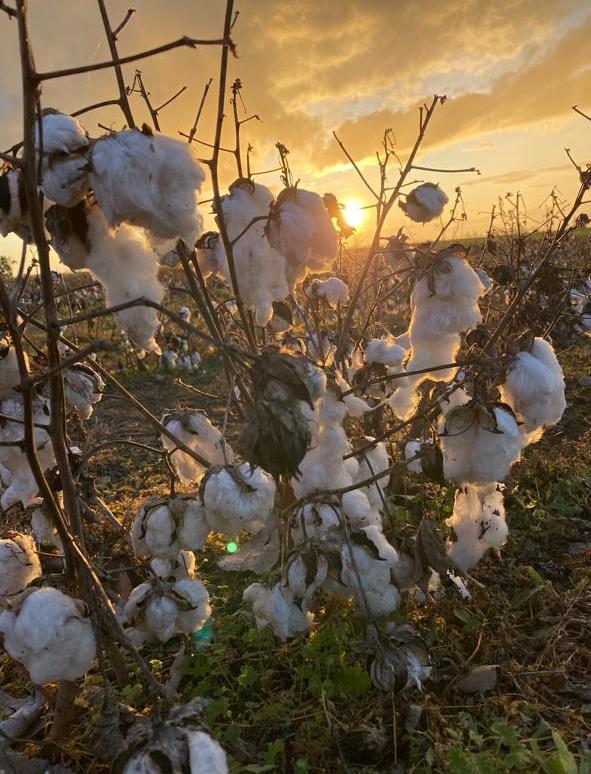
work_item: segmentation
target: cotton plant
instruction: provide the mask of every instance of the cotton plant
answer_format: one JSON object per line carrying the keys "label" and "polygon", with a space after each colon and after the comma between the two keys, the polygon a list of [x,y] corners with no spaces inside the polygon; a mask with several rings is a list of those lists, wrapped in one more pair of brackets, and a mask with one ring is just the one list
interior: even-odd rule
{"label": "cotton plant", "polygon": [[211,614],[208,591],[201,581],[194,579],[183,579],[169,582],[158,579],[154,581],[141,583],[132,590],[122,610],[122,620],[129,630],[137,644],[156,641],[165,643],[178,634],[190,634],[201,629],[209,618]]}
{"label": "cotton plant", "polygon": [[87,133],[75,118],[52,109],[46,109],[43,113],[40,124],[36,124],[35,140],[37,153],[41,155],[41,188],[46,198],[65,207],[72,207],[84,199],[89,186],[89,177],[90,165],[88,157],[91,143]]}
{"label": "cotton plant", "polygon": [[176,560],[181,551],[195,551],[201,548],[207,538],[209,531],[203,507],[197,497],[189,495],[165,497],[150,497],[141,504],[135,516],[131,531],[131,538],[134,551],[137,556],[144,556],[166,560]]}
{"label": "cotton plant", "polygon": [[388,401],[398,418],[408,420],[417,408],[419,397],[416,389],[426,380],[447,381],[453,377],[455,371],[454,367],[429,371],[429,368],[454,362],[461,346],[461,334],[474,328],[482,321],[482,315],[478,302],[484,292],[484,286],[476,273],[465,259],[465,251],[458,245],[453,245],[437,255],[427,258],[425,266],[418,266],[411,296],[412,315],[409,330],[410,356],[405,365],[405,372],[425,369],[425,373],[412,375],[400,380],[398,388]]}
{"label": "cotton plant", "polygon": [[0,540],[0,598],[2,603],[5,598],[19,593],[42,574],[41,566],[32,536],[19,533],[10,533],[8,537]]}
{"label": "cotton plant", "polygon": [[[283,300],[289,292],[286,276],[284,256],[270,245],[266,235],[264,224],[268,215],[273,198],[271,192],[265,187],[246,178],[239,178],[229,186],[229,194],[221,198],[221,209],[216,216],[224,222],[228,237],[233,243],[232,251],[239,291],[244,305],[254,312],[257,325],[264,326],[269,323],[273,315],[273,302]],[[218,260],[226,282],[231,286],[232,280],[229,264],[225,252]]]}
{"label": "cotton plant", "polygon": [[440,420],[440,438],[443,457],[444,476],[459,483],[485,484],[504,481],[509,474],[513,464],[520,459],[522,442],[518,423],[511,409],[502,405],[487,405],[476,397],[463,404],[450,409]]}
{"label": "cotton plant", "polygon": [[0,615],[0,631],[4,637],[4,647],[11,657],[25,666],[33,683],[40,685],[66,680],[73,681],[83,677],[92,665],[96,655],[96,641],[92,625],[87,615],[84,604],[54,588],[44,587],[30,592],[12,608],[3,611]]}
{"label": "cotton plant", "polygon": [[[125,223],[110,228],[103,213],[98,206],[84,202],[71,209],[53,207],[45,214],[52,245],[62,261],[71,268],[88,268],[104,286],[107,306],[117,306],[143,297],[155,303],[160,303],[164,295],[164,289],[158,278],[159,259],[143,230]],[[120,327],[140,349],[160,354],[161,350],[155,339],[159,323],[156,310],[146,306],[134,306],[116,312],[116,318]]]}
{"label": "cotton plant", "polygon": [[520,430],[524,445],[539,440],[546,428],[554,425],[560,421],[566,407],[564,380],[562,370],[551,343],[539,337],[528,337],[523,346],[511,359],[507,368],[505,382],[500,386],[501,400],[513,408],[521,423]]}
{"label": "cotton plant", "polygon": [[448,541],[447,552],[454,565],[463,571],[467,571],[480,561],[489,550],[500,550],[506,541],[508,529],[505,519],[505,511],[502,485],[492,483],[480,485],[464,484],[456,491],[452,516],[445,521],[453,533],[453,539]]}
{"label": "cotton plant", "polygon": [[94,143],[90,157],[92,165],[90,176],[91,187],[110,227],[117,227],[124,223],[142,227],[155,237],[163,240],[182,239],[192,248],[202,228],[202,219],[197,206],[199,192],[206,176],[191,145],[161,134],[128,129],[109,134]]}
{"label": "cotton plant", "polygon": [[[233,462],[234,456],[232,448],[224,439],[221,432],[214,426],[202,411],[195,409],[185,409],[165,413],[161,419],[161,423],[180,441],[212,465],[219,465]],[[161,433],[161,441],[165,450],[170,453],[170,461],[178,477],[183,484],[199,484],[206,470],[203,464],[178,448],[174,441],[165,435]]]}
{"label": "cotton plant", "polygon": [[269,241],[272,247],[285,257],[286,277],[291,290],[304,279],[309,271],[319,272],[328,270],[336,257],[338,248],[338,238],[329,213],[322,198],[316,193],[295,187],[287,187],[279,193],[273,206],[268,228]]}
{"label": "cotton plant", "polygon": [[275,501],[276,485],[272,476],[261,468],[251,466],[247,462],[231,466],[227,466],[209,471],[203,481],[201,489],[201,495],[208,525],[213,531],[221,533],[228,537],[234,537],[243,529],[255,534],[263,528],[271,516]]}
{"label": "cotton plant", "polygon": [[[29,464],[26,452],[19,446],[24,436],[24,409],[22,395],[15,393],[13,395],[0,400],[0,414],[10,418],[5,420],[0,428],[0,442],[16,442],[15,445],[0,446],[0,464],[6,469],[4,484],[6,488],[0,499],[0,507],[5,510],[19,501],[26,508],[37,498],[38,485]],[[45,471],[54,467],[55,457],[52,443],[48,432],[50,416],[49,401],[40,395],[33,400],[34,439],[37,455],[41,468]]]}
{"label": "cotton plant", "polygon": [[405,214],[412,220],[419,223],[424,223],[429,222],[441,215],[445,206],[449,200],[446,194],[437,184],[431,183],[424,183],[415,188],[409,193],[404,201],[400,200],[399,205]]}
{"label": "cotton plant", "polygon": [[116,759],[114,768],[124,774],[161,774],[163,770],[173,772],[184,772],[188,774],[228,774],[229,770],[224,750],[202,727],[203,711],[206,707],[206,701],[199,697],[185,704],[172,707],[158,720],[138,715],[127,733],[126,748]]}
{"label": "cotton plant", "polygon": [[348,302],[349,298],[349,288],[339,277],[331,277],[325,280],[313,279],[310,285],[310,291],[312,295],[322,299],[328,304],[328,306],[334,309],[340,304]]}

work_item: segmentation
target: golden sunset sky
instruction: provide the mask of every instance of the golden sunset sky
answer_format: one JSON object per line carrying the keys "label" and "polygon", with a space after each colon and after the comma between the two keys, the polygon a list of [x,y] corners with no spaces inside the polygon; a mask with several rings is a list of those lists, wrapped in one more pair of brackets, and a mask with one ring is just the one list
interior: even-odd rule
{"label": "golden sunset sky", "polygon": [[[438,109],[417,164],[436,167],[478,167],[482,175],[418,173],[413,178],[439,182],[452,200],[454,186],[461,185],[469,220],[449,231],[456,238],[484,233],[492,204],[509,192],[521,192],[533,219],[542,216],[539,207],[555,184],[564,198],[571,199],[577,187],[577,175],[564,153],[567,146],[580,163],[591,161],[591,124],[571,111],[574,104],[591,113],[591,3],[572,0],[342,0],[324,3],[314,0],[242,0],[236,4],[241,13],[233,34],[239,54],[230,64],[229,82],[240,76],[248,115],[256,113],[263,119],[245,124],[244,135],[255,147],[253,169],[262,170],[277,166],[276,140],[289,146],[292,169],[301,186],[321,192],[333,191],[341,201],[372,202],[334,140],[331,131],[336,131],[372,182],[375,178],[375,155],[385,128],[392,127],[403,162],[418,130],[418,108],[435,93],[448,95],[448,102]],[[138,63],[156,106],[184,85],[187,89],[161,116],[162,130],[171,135],[190,128],[206,80],[214,79],[197,137],[208,142],[212,139],[218,74],[219,48],[180,49]],[[53,70],[110,58],[95,0],[30,0],[33,40],[38,70]],[[136,13],[118,39],[122,57],[181,37],[220,37],[225,4],[220,0],[135,0]],[[1,146],[5,149],[21,138],[20,80],[16,23],[2,14],[0,65]],[[68,112],[117,95],[112,70],[46,83],[42,103]],[[98,123],[117,129],[124,125],[118,109],[109,108],[87,114],[81,119],[92,137],[101,133]],[[396,207],[385,233],[404,225],[414,239],[430,238],[440,224],[424,227],[411,223]],[[131,3],[110,0],[108,6],[113,26],[117,26]],[[138,96],[130,97],[138,123],[149,118]],[[257,178],[275,190],[281,188],[277,173]],[[9,237],[0,247],[1,252],[16,254],[18,241]],[[229,183],[235,172],[226,156],[222,177]],[[370,215],[355,240],[363,244],[371,219]],[[135,66],[125,67],[126,81],[132,83]],[[233,144],[229,122],[223,144]],[[207,148],[200,146],[199,153],[207,157]]]}

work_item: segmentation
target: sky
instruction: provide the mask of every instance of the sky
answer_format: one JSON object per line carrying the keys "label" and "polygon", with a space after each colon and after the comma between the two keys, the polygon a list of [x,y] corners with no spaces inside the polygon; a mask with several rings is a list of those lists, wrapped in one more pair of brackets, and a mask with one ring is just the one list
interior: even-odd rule
{"label": "sky", "polygon": [[[372,204],[372,198],[332,137],[335,131],[372,185],[377,181],[376,158],[385,129],[393,129],[397,152],[403,163],[418,132],[419,106],[430,101],[433,94],[448,95],[446,103],[438,107],[415,163],[440,168],[479,168],[481,175],[414,171],[411,179],[438,182],[453,202],[455,186],[461,187],[468,220],[453,226],[448,235],[459,238],[485,233],[492,205],[510,193],[520,193],[533,220],[543,218],[541,206],[555,185],[566,201],[577,191],[577,174],[563,150],[568,147],[580,165],[591,161],[591,123],[572,111],[573,104],[591,114],[589,41],[591,37],[591,4],[574,0],[400,0],[342,0],[322,3],[314,0],[236,0],[240,14],[233,33],[238,55],[230,61],[229,83],[238,76],[244,84],[240,117],[259,116],[243,126],[244,142],[253,144],[252,169],[259,172],[277,167],[276,141],[289,147],[291,170],[301,186],[322,193],[332,191],[343,203]],[[213,137],[218,83],[219,47],[174,50],[138,64],[156,106],[186,85],[184,93],[160,114],[162,130],[172,136],[190,129],[206,80],[214,78],[196,138],[208,143]],[[38,70],[45,71],[110,59],[96,0],[29,0],[34,54]],[[225,3],[221,0],[135,0],[136,12],[118,38],[122,57],[182,37],[215,38],[221,35]],[[17,25],[0,13],[0,148],[6,149],[21,138],[21,109]],[[118,95],[112,70],[46,82],[42,96],[43,105],[69,112]],[[92,137],[124,126],[122,114],[114,107],[91,112],[81,119]],[[412,239],[431,239],[441,224],[414,225],[396,207],[386,227],[386,234],[405,224]],[[108,12],[115,28],[123,18],[130,3],[108,0]],[[369,239],[373,216],[370,208],[353,241],[362,244]],[[229,155],[223,155],[222,179],[227,185],[236,174]],[[137,94],[130,101],[138,124],[149,118]],[[20,250],[16,238],[0,239],[0,252],[14,255]],[[277,172],[257,177],[276,192],[282,187]],[[227,121],[223,144],[232,146],[232,125]],[[132,83],[135,65],[125,66],[126,83]],[[388,182],[396,183],[398,167],[393,163]],[[207,159],[208,146],[198,145],[198,153]]]}

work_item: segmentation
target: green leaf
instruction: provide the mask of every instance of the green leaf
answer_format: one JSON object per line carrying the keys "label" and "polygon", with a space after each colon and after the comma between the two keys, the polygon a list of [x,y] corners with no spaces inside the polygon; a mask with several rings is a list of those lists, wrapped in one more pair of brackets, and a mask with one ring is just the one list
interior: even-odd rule
{"label": "green leaf", "polygon": [[355,666],[345,666],[335,673],[333,680],[334,684],[338,691],[347,695],[354,695],[359,696],[364,695],[371,689],[371,680],[367,672],[359,667]]}

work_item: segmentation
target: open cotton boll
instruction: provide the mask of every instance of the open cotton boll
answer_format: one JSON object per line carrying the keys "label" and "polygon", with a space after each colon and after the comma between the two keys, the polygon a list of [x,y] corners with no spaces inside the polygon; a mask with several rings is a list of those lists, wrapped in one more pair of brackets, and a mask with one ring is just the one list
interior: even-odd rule
{"label": "open cotton boll", "polygon": [[493,286],[493,281],[486,271],[480,267],[475,267],[474,270],[481,282],[483,286],[483,296],[489,293]]}
{"label": "open cotton boll", "polygon": [[27,242],[31,240],[31,232],[29,220],[26,212],[27,206],[20,170],[9,170],[0,175],[0,236],[7,237],[9,233],[14,232]]}
{"label": "open cotton boll", "polygon": [[45,512],[43,504],[34,508],[31,514],[31,528],[38,546],[46,543],[55,547],[60,553],[64,550],[56,528],[53,526]]}
{"label": "open cotton boll", "polygon": [[290,536],[295,546],[309,540],[316,538],[322,539],[330,532],[336,528],[340,527],[341,522],[334,506],[321,503],[309,503],[305,505],[294,514],[290,527]]}
{"label": "open cotton boll", "polygon": [[198,194],[206,176],[190,144],[159,134],[151,136],[135,129],[129,129],[108,135],[95,143],[91,156],[93,170],[90,179],[98,202],[111,227],[126,222],[145,228],[157,237],[164,239],[182,239],[192,248],[203,224],[197,209]]}
{"label": "open cotton boll", "polygon": [[[375,445],[368,449],[362,454],[358,455],[359,463],[355,481],[360,482],[382,473],[390,467],[390,461],[386,447],[383,442],[377,442]],[[362,490],[367,496],[372,507],[380,509],[383,505],[379,489],[383,491],[390,481],[390,476],[382,476],[379,480]],[[375,440],[370,436],[366,436],[363,440],[369,444]]]}
{"label": "open cotton boll", "polygon": [[[407,460],[411,459],[421,452],[422,442],[417,439],[412,439],[405,444],[404,451],[404,459]],[[419,458],[409,463],[406,467],[406,471],[417,474],[422,473],[421,459]]]}
{"label": "open cotton boll", "polygon": [[[152,249],[143,231],[123,223],[116,229],[109,228],[101,211],[96,206],[87,213],[89,249],[86,265],[104,286],[107,306],[118,305],[142,297],[157,303],[162,301],[164,290],[158,279],[159,257]],[[153,336],[159,325],[156,309],[137,306],[116,313],[117,321],[135,345],[143,349],[160,355],[161,351]]]}
{"label": "open cotton boll", "polygon": [[[35,500],[38,490],[38,485],[32,472],[25,451],[18,446],[0,446],[0,465],[7,469],[10,475],[10,480],[6,489],[0,499],[0,507],[5,510],[15,503],[20,501],[24,507],[28,507]],[[49,402],[41,396],[34,398],[33,405],[34,437],[38,458],[43,471],[55,466],[55,456],[50,438],[43,426],[49,426]],[[0,428],[0,441],[21,441],[23,437],[23,426],[24,412],[22,396],[16,393],[0,401],[0,414],[14,418],[19,421],[4,420]]]}
{"label": "open cotton boll", "polygon": [[415,282],[411,297],[411,303],[413,314],[409,330],[411,343],[419,338],[429,337],[434,338],[448,334],[461,333],[477,326],[482,321],[482,315],[478,305],[478,300],[484,293],[484,287],[479,277],[466,260],[462,257],[450,255],[436,260],[432,268]]}
{"label": "open cotton boll", "polygon": [[[246,179],[240,178],[229,186],[230,193],[221,199],[221,211],[217,217],[222,217],[230,240],[238,239],[234,244],[232,250],[238,285],[243,302],[246,307],[254,311],[257,325],[264,326],[269,323],[273,315],[273,301],[280,301],[288,295],[289,289],[285,274],[285,258],[270,245],[265,233],[265,221],[273,198],[271,192],[263,186]],[[227,283],[231,286],[231,275],[225,252],[217,258]],[[251,222],[258,218],[256,223]]]}
{"label": "open cotton boll", "polygon": [[437,184],[431,183],[424,183],[419,186],[409,193],[405,201],[399,201],[399,205],[406,215],[414,221],[423,223],[428,222],[441,215],[445,206],[449,200],[447,196]]}
{"label": "open cotton boll", "polygon": [[46,112],[42,119],[42,137],[40,138],[38,125],[35,126],[35,141],[38,152],[42,140],[41,189],[46,197],[55,203],[68,207],[74,206],[84,198],[89,187],[89,162],[87,157],[90,147],[90,142],[85,131],[75,118],[58,112]]}
{"label": "open cotton boll", "polygon": [[202,628],[211,614],[207,589],[199,580],[187,579],[168,583],[160,581],[158,586],[153,586],[149,583],[143,583],[133,589],[123,609],[123,616],[126,623],[138,630],[150,641],[157,640],[164,643],[178,633],[190,634]]}
{"label": "open cotton boll", "polygon": [[[341,557],[342,567],[340,580],[354,600],[359,613],[366,614],[366,603],[370,614],[376,616],[385,615],[394,611],[400,603],[400,594],[392,581],[389,561],[375,557],[372,551],[366,546],[353,544],[350,551],[349,545],[344,545],[341,550]],[[361,588],[360,590],[358,574],[361,579]]]}
{"label": "open cotton boll", "polygon": [[552,346],[541,338],[535,338],[531,353],[526,351],[518,352],[508,370],[505,382],[501,387],[501,399],[513,408],[523,422],[522,433],[527,444],[539,439],[544,428],[556,424],[561,418],[566,406],[564,381],[561,367],[556,358]]}
{"label": "open cotton boll", "polygon": [[522,445],[518,425],[513,415],[507,410],[501,407],[488,408],[472,403],[457,407],[447,413],[440,426],[442,430],[441,445],[445,477],[459,482],[466,482],[479,484],[503,481],[509,474],[513,463],[519,460]]}
{"label": "open cotton boll", "polygon": [[189,495],[179,497],[156,497],[150,498],[141,504],[134,520],[131,533],[132,542],[135,553],[139,556],[147,556],[172,560],[176,559],[182,549],[199,550],[207,538],[209,531],[203,508],[199,500]]}
{"label": "open cotton boll", "polygon": [[331,277],[325,280],[314,279],[311,284],[311,293],[324,299],[331,308],[336,308],[339,303],[346,303],[349,299],[349,288],[342,280],[336,277]]}
{"label": "open cotton boll", "polygon": [[253,583],[244,590],[243,600],[251,604],[257,628],[260,631],[268,625],[272,626],[274,634],[283,641],[307,631],[311,628],[314,618],[311,612],[303,612],[293,600],[293,592],[287,587],[278,582],[271,588],[259,583]]}
{"label": "open cotton boll", "polygon": [[212,530],[222,533],[228,537],[234,537],[242,528],[254,533],[261,530],[271,515],[274,504],[276,486],[273,477],[260,467],[251,467],[247,462],[231,468],[226,467],[209,473],[203,484],[202,496],[207,521]]}
{"label": "open cotton boll", "polygon": [[330,216],[321,197],[316,193],[296,188],[287,188],[279,193],[269,225],[269,238],[272,246],[284,255],[289,267],[300,267],[304,277],[307,268],[317,271],[327,270],[336,256],[338,247],[338,238]]}
{"label": "open cotton boll", "polygon": [[484,487],[464,485],[456,491],[453,514],[445,523],[453,530],[455,540],[448,542],[447,551],[453,563],[463,571],[467,571],[477,563],[491,548],[500,549],[506,541],[508,530],[505,520],[505,512],[502,492],[496,485]]}
{"label": "open cotton boll", "polygon": [[[16,351],[9,341],[6,337],[0,337],[0,397],[10,394],[15,388],[20,385],[21,380]],[[23,352],[26,370],[29,371],[28,358],[27,354]]]}
{"label": "open cotton boll", "polygon": [[93,412],[93,405],[101,400],[105,385],[100,375],[89,367],[79,364],[64,370],[64,389],[66,402],[69,409],[77,408],[82,420],[88,420]]}
{"label": "open cotton boll", "polygon": [[53,588],[43,588],[34,591],[25,598],[16,612],[4,611],[0,616],[0,630],[4,635],[4,646],[9,655],[27,668],[32,682],[39,685],[65,680],[74,681],[83,676],[89,669],[96,655],[96,643],[91,621],[81,613],[84,607],[82,603]]}
{"label": "open cotton boll", "polygon": [[348,519],[351,526],[355,529],[360,528],[367,525],[367,520],[371,511],[371,505],[366,494],[360,490],[353,490],[342,495],[342,506],[343,512]]}
{"label": "open cotton boll", "polygon": [[226,755],[222,747],[208,734],[203,731],[187,731],[187,740],[189,751],[190,774],[228,774],[229,771],[227,763]]}
{"label": "open cotton boll", "polygon": [[41,576],[42,572],[40,563],[32,537],[18,533],[14,533],[8,538],[0,540],[0,597],[12,595],[24,590],[32,581]]}
{"label": "open cotton boll", "polygon": [[[177,411],[165,413],[160,422],[179,440],[213,465],[224,464],[226,460],[231,463],[234,457],[232,449],[224,440],[220,431],[212,425],[207,416],[198,409],[185,409]],[[161,433],[161,441],[164,448],[171,453],[170,459],[177,475],[183,484],[198,483],[205,473],[205,467],[199,462],[181,450],[176,450],[176,443]]]}
{"label": "open cotton boll", "polygon": [[[204,279],[206,279],[213,274],[222,274],[221,265],[225,262],[225,257],[223,245],[220,234],[217,232],[209,231],[202,234],[196,244],[196,253],[198,264]],[[222,261],[219,260],[221,255]]]}
{"label": "open cotton boll", "polygon": [[395,339],[390,336],[380,338],[372,339],[367,343],[364,353],[364,359],[367,364],[377,363],[392,367],[396,367],[400,366],[406,355],[406,349],[396,343]]}
{"label": "open cotton boll", "polygon": [[193,579],[195,575],[196,565],[196,558],[192,551],[184,550],[179,552],[178,556],[174,560],[155,558],[150,562],[150,567],[156,576],[165,580],[176,580]]}

